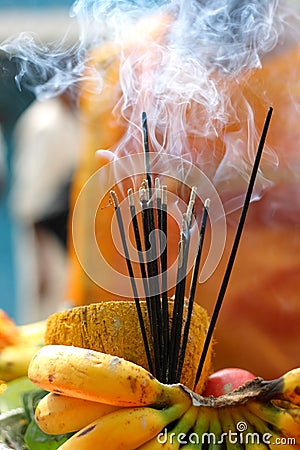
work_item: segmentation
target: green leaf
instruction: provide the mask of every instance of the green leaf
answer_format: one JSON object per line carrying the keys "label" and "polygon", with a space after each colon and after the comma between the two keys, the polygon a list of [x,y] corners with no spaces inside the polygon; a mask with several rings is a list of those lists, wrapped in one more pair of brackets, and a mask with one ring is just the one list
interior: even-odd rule
{"label": "green leaf", "polygon": [[39,402],[48,392],[44,390],[40,389],[37,390],[24,392],[22,396],[23,405],[24,409],[24,412],[28,422],[30,422],[34,420],[35,410]]}
{"label": "green leaf", "polygon": [[27,377],[23,377],[7,383],[6,386],[7,386],[4,392],[0,394],[0,414],[17,408],[23,407],[23,401],[22,397],[24,392],[36,390],[41,390],[37,386],[32,383]]}
{"label": "green leaf", "polygon": [[[61,435],[49,435],[43,432],[37,425],[34,420],[34,413],[37,405],[41,398],[45,396],[47,392],[37,387],[25,377],[14,381],[7,384],[7,389],[0,396],[0,400],[1,408],[7,412],[2,415],[3,420],[0,419],[0,448],[2,443],[6,444],[8,448],[14,448],[20,450],[57,450],[73,433]],[[7,411],[16,408],[20,408],[15,411]]]}
{"label": "green leaf", "polygon": [[29,425],[26,431],[25,436],[25,441],[27,445],[29,450],[55,450],[59,448],[72,434],[56,435],[49,435],[43,432],[37,425],[33,420]]}

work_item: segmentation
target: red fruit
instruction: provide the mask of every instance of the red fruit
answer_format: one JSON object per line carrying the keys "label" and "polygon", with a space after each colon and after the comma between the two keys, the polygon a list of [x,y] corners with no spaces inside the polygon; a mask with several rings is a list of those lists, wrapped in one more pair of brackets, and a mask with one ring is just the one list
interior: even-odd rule
{"label": "red fruit", "polygon": [[255,377],[252,373],[246,370],[237,368],[226,368],[216,372],[209,377],[207,383],[205,390],[202,395],[205,397],[211,396],[218,397],[222,395],[226,394],[243,385],[246,381],[254,379]]}

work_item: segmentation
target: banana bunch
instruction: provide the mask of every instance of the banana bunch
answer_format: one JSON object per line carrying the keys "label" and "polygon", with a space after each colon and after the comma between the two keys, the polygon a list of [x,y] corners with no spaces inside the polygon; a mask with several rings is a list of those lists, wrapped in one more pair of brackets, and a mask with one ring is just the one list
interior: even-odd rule
{"label": "banana bunch", "polygon": [[50,393],[40,401],[36,410],[36,422],[42,430],[49,434],[57,434],[75,432],[72,437],[61,446],[59,450],[89,450],[93,448],[101,449],[122,450],[190,449],[264,449],[276,444],[276,448],[293,449],[300,449],[300,369],[292,370],[274,381],[265,381],[259,378],[252,380],[230,393],[217,398],[211,397],[203,397],[191,391],[181,384],[167,385],[161,383],[142,367],[123,359],[96,351],[71,346],[57,345],[49,345],[40,349],[30,363],[28,375],[33,382]]}
{"label": "banana bunch", "polygon": [[14,341],[0,349],[0,380],[6,381],[10,381],[19,377],[27,375],[28,367],[33,356],[40,347],[44,345],[44,338],[46,327],[46,321],[41,321],[39,322],[35,322],[27,325],[19,326],[15,326]]}

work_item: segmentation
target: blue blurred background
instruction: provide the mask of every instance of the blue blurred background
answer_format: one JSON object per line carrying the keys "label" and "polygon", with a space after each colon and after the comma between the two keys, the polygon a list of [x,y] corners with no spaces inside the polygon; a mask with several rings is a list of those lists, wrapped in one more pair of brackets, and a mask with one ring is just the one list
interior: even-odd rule
{"label": "blue blurred background", "polygon": [[[0,53],[0,122],[5,151],[4,158],[5,175],[2,179],[2,185],[0,195],[0,308],[5,309],[18,323],[23,321],[18,315],[16,265],[13,235],[15,231],[15,225],[11,215],[9,204],[9,194],[11,186],[11,164],[13,152],[13,131],[17,120],[25,109],[29,106],[34,99],[33,94],[25,89],[20,92],[17,88],[14,79],[16,68],[13,62],[7,59],[5,55]],[[34,31],[43,39],[52,41],[63,36],[70,24],[69,10],[73,2],[69,0],[0,0],[0,43],[12,35],[16,35],[23,31]]]}
{"label": "blue blurred background", "polygon": [[42,9],[44,8],[61,7],[69,7],[72,5],[73,1],[67,0],[42,0],[44,1],[36,0],[0,0],[0,7],[3,8],[19,8],[17,7],[26,8],[28,7]]}

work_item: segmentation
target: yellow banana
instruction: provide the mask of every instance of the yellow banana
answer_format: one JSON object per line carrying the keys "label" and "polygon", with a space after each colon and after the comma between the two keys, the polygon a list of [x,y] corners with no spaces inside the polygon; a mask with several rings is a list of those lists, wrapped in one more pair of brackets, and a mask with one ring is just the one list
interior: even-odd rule
{"label": "yellow banana", "polygon": [[[231,394],[217,398],[205,398],[193,393],[181,385],[163,385],[143,368],[123,359],[95,351],[70,346],[50,345],[41,348],[31,361],[28,374],[31,380],[41,387],[62,396],[49,395],[50,401],[62,402],[60,410],[56,404],[52,418],[49,403],[39,405],[36,415],[38,421],[50,422],[55,416],[57,424],[64,421],[74,430],[81,429],[60,448],[64,450],[92,448],[93,443],[101,448],[122,449],[156,450],[161,448],[175,450],[182,444],[187,432],[189,437],[193,435],[193,442],[187,441],[183,446],[187,449],[192,448],[219,449],[224,448],[237,450],[246,447],[252,450],[268,448],[268,443],[257,439],[264,435],[276,446],[287,445],[286,450],[296,444],[296,438],[300,438],[300,409],[298,403],[298,390],[300,371],[292,371],[277,380],[267,381],[257,379]],[[74,407],[72,411],[81,410],[86,422],[76,422],[66,401],[70,402],[82,401],[82,407]],[[94,413],[89,409],[92,402],[97,402],[100,410]],[[62,432],[62,425],[57,425],[56,431],[50,430],[48,422],[45,426],[48,432]],[[116,411],[102,410],[108,405],[115,405]],[[281,441],[285,438],[293,438],[293,443],[291,440]],[[172,428],[164,429],[172,422]],[[166,433],[166,442],[162,444],[165,434],[161,433]],[[243,423],[245,430],[238,428]],[[91,416],[84,413],[90,410]]]}
{"label": "yellow banana", "polygon": [[150,440],[145,444],[141,445],[137,450],[173,450],[178,447],[174,447],[174,444],[169,443],[165,434],[163,430],[162,432],[158,433],[155,437]]}
{"label": "yellow banana", "polygon": [[[247,450],[266,450],[270,447],[264,441],[267,432],[267,428],[263,425],[266,425],[259,419],[252,415],[252,419],[256,419],[251,421],[249,419],[249,414],[251,417],[251,413],[245,414],[246,408],[241,405],[237,408],[232,408],[232,413],[235,424],[235,430],[238,434],[238,439],[242,446],[242,448],[247,448]],[[256,427],[258,421],[260,421],[260,425],[264,426],[259,429],[263,432],[261,434],[258,427]]]}
{"label": "yellow banana", "polygon": [[286,409],[280,408],[271,403],[267,403],[267,404],[256,401],[249,401],[247,405],[250,411],[260,418],[266,422],[270,423],[274,428],[279,430],[285,436],[289,436],[297,438],[300,438],[300,417],[299,410],[292,409]]}
{"label": "yellow banana", "polygon": [[202,407],[198,407],[197,416],[193,428],[189,438],[189,443],[185,447],[186,450],[194,449],[201,450],[202,447],[207,448],[206,444],[209,440],[209,431],[210,421],[209,414],[210,408]]}
{"label": "yellow banana", "polygon": [[6,346],[0,353],[0,379],[4,381],[10,381],[17,378],[27,375],[28,369],[29,364],[33,356],[37,351],[40,347],[40,345],[33,344],[29,345],[23,344],[17,344],[15,345]]}
{"label": "yellow banana", "polygon": [[135,364],[120,358],[99,352],[71,346],[57,345],[50,345],[41,348],[32,359],[28,371],[29,379],[42,388],[52,392],[118,406],[135,406],[171,404],[178,402],[185,403],[188,407],[191,403],[190,395],[179,385],[164,385],[157,380],[146,370]]}
{"label": "yellow banana", "polygon": [[59,448],[59,450],[90,450],[96,447],[97,449],[122,450],[134,450],[144,443],[157,436],[167,425],[180,417],[185,411],[183,406],[176,404],[162,410],[146,407],[123,409],[113,412],[95,421],[74,435]]}
{"label": "yellow banana", "polygon": [[280,429],[276,428],[267,422],[263,420],[251,412],[246,405],[240,409],[242,409],[242,413],[246,420],[249,425],[249,430],[252,426],[256,434],[260,436],[260,446],[264,445],[268,448],[276,445],[276,449],[289,450],[294,450],[299,449],[299,446],[296,446],[296,438],[286,438]]}
{"label": "yellow banana", "polygon": [[[27,375],[28,367],[33,355],[35,354],[40,347],[44,345],[44,336],[46,325],[45,320],[40,322],[37,322],[27,325],[15,327],[15,332],[13,328],[15,336],[11,341],[10,345],[5,345],[0,351],[0,379],[4,381],[9,381]],[[0,331],[0,341],[1,339],[1,330]],[[1,315],[1,309],[0,311],[0,317]]]}
{"label": "yellow banana", "polygon": [[170,448],[174,449],[179,449],[181,446],[189,443],[188,434],[193,427],[197,418],[198,410],[197,406],[193,406],[189,408],[189,409],[177,423],[173,429],[168,433],[168,442],[170,442]]}
{"label": "yellow banana", "polygon": [[272,399],[278,399],[290,401],[293,405],[300,406],[300,368],[296,368],[286,373],[279,378],[271,381],[262,381],[262,387],[263,391],[262,393],[264,401]]}
{"label": "yellow banana", "polygon": [[219,415],[219,408],[207,407],[203,407],[199,406],[197,415],[196,420],[190,435],[189,436],[189,441],[184,448],[188,449],[192,449],[196,448],[200,450],[201,448],[210,449],[218,449],[223,448],[226,443],[226,436],[222,429],[220,420]]}
{"label": "yellow banana", "polygon": [[208,448],[211,450],[216,450],[220,449],[221,450],[223,446],[224,446],[226,441],[225,436],[222,431],[221,425],[220,421],[218,408],[210,408],[208,412],[210,424],[209,423],[208,442]]}
{"label": "yellow banana", "polygon": [[298,368],[288,372],[280,378],[284,379],[283,380],[283,384],[282,393],[283,398],[289,401],[295,405],[300,406],[300,368]]}
{"label": "yellow banana", "polygon": [[20,343],[23,343],[29,345],[31,344],[44,345],[44,340],[46,329],[46,321],[41,321],[37,322],[34,322],[26,325],[18,326],[19,335],[19,339]]}
{"label": "yellow banana", "polygon": [[57,394],[49,393],[39,401],[38,405],[35,412],[35,420],[38,425],[45,433],[55,435],[73,432],[77,431],[99,418],[112,412],[118,409],[119,407],[91,401],[85,400],[78,398],[69,397]]}
{"label": "yellow banana", "polygon": [[198,414],[198,408],[192,405],[178,421],[172,429],[172,430],[168,432],[167,427],[163,430],[151,440],[145,444],[138,448],[138,450],[178,450],[181,446],[189,443],[189,431],[192,429]]}
{"label": "yellow banana", "polygon": [[221,424],[222,433],[224,433],[223,437],[225,442],[226,442],[226,446],[227,450],[240,450],[242,447],[239,437],[239,433],[237,429],[237,424],[242,420],[240,416],[238,422],[236,422],[233,416],[233,412],[232,411],[233,407],[223,407],[219,409],[219,416]]}

